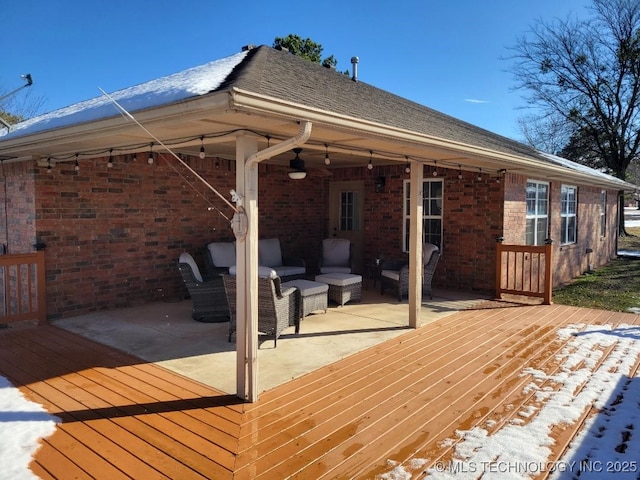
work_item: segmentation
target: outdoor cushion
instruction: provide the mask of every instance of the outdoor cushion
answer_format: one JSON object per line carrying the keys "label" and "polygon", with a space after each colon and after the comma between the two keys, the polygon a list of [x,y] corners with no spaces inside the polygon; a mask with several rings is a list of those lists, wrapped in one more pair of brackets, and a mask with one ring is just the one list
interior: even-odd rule
{"label": "outdoor cushion", "polygon": [[271,239],[265,239],[259,240],[258,246],[259,256],[259,264],[267,266],[274,267],[283,266],[281,248],[280,243],[278,238],[273,238]]}
{"label": "outdoor cushion", "polygon": [[315,277],[315,281],[331,285],[340,286],[346,286],[351,285],[355,283],[360,283],[362,280],[362,276],[360,275],[340,273],[331,273],[327,274],[318,275]]}
{"label": "outdoor cushion", "polygon": [[392,280],[399,281],[400,276],[400,272],[397,270],[382,270],[380,274],[381,276],[392,279]]}
{"label": "outdoor cushion", "polygon": [[183,252],[179,258],[179,263],[184,263],[188,264],[191,268],[193,272],[193,274],[197,281],[203,282],[203,279],[196,263],[192,256],[188,252]]}
{"label": "outdoor cushion", "polygon": [[[258,278],[276,278],[279,276],[277,271],[269,267],[259,266],[258,269]],[[235,264],[229,268],[229,275],[237,275],[237,268]]]}
{"label": "outdoor cushion", "polygon": [[230,267],[236,264],[236,247],[235,242],[226,242],[224,243],[209,243],[208,248],[211,259],[215,267]]}
{"label": "outdoor cushion", "polygon": [[298,279],[282,283],[282,288],[294,287],[298,289],[303,297],[325,293],[328,291],[328,284],[319,282],[311,281],[303,279]]}
{"label": "outdoor cushion", "polygon": [[306,271],[306,268],[302,266],[275,266],[274,269],[278,274],[281,278],[288,277],[292,276],[305,275]]}
{"label": "outdoor cushion", "polygon": [[350,258],[350,242],[348,239],[332,238],[323,239],[323,266],[349,266]]}
{"label": "outdoor cushion", "polygon": [[434,251],[438,251],[439,249],[436,245],[428,243],[424,243],[423,246],[422,257],[423,255],[423,263],[426,263],[425,260],[428,261],[431,257],[431,256]]}

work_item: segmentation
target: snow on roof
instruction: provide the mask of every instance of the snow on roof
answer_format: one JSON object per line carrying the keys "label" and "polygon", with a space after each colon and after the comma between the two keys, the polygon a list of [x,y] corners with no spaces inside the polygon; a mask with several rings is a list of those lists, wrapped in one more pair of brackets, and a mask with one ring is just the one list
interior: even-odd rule
{"label": "snow on roof", "polygon": [[[195,96],[204,95],[219,87],[237,65],[243,60],[247,53],[246,51],[199,66],[115,92],[111,96],[126,109],[131,112],[173,103]],[[0,140],[7,139],[110,117],[118,115],[119,111],[107,97],[103,95],[29,119],[12,127],[10,133],[5,129],[0,132]]]}
{"label": "snow on roof", "polygon": [[593,176],[600,177],[606,180],[621,183],[627,183],[618,178],[601,171],[572,161],[561,157],[540,151],[538,153],[551,162],[561,166],[569,168],[575,171]]}

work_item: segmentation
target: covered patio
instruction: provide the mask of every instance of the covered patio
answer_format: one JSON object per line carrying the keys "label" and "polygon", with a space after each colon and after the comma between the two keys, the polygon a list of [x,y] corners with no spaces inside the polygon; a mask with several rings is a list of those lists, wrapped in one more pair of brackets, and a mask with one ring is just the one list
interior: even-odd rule
{"label": "covered patio", "polygon": [[[55,325],[159,365],[228,394],[236,394],[236,343],[228,341],[229,323],[201,323],[191,319],[191,300],[151,303],[133,308],[104,311],[55,321]],[[407,322],[409,305],[407,301],[398,302],[394,295],[380,295],[379,287],[374,289],[370,280],[365,282],[362,301],[348,303],[341,307],[331,302],[326,313],[319,311],[303,318],[299,335],[294,333],[294,327],[289,327],[278,340],[275,349],[273,340],[260,336],[258,352],[259,363],[258,376],[259,393],[271,389],[363,350],[397,337],[411,329]],[[426,299],[421,310],[421,323],[425,324],[472,307],[485,300],[484,297],[464,292],[436,289],[433,299]]]}
{"label": "covered patio", "polygon": [[[638,315],[552,305],[538,306],[489,302],[429,322],[421,328],[404,331],[390,339],[263,392],[257,402],[249,403],[129,354],[52,325],[6,329],[0,333],[0,371],[30,399],[40,403],[61,419],[54,434],[44,441],[32,464],[33,471],[43,479],[78,478],[214,478],[218,479],[303,478],[424,478],[424,472],[446,472],[458,444],[464,440],[455,433],[477,427],[485,429],[489,438],[508,426],[527,426],[545,401],[529,388],[537,371],[552,375],[560,370],[560,359],[570,341],[596,325],[595,331],[609,331],[612,339],[637,338]],[[545,462],[557,461],[588,419],[601,413],[594,402],[573,419],[555,424],[548,432],[552,446]],[[631,381],[637,375],[638,357],[629,359],[630,371],[612,370],[606,365],[617,349],[593,344],[590,348],[602,356],[589,368],[603,366],[612,380],[621,375]],[[558,330],[571,325],[576,335],[561,336]],[[483,466],[465,463],[468,469],[476,468],[480,478]],[[619,407],[625,393],[623,388],[616,402]],[[537,478],[547,478],[549,470],[540,473]],[[552,380],[545,383],[553,391]]]}

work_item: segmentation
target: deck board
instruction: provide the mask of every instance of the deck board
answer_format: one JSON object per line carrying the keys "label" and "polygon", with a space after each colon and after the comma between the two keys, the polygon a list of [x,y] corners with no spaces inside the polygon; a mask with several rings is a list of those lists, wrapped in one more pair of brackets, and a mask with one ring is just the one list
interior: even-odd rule
{"label": "deck board", "polygon": [[[44,440],[31,465],[33,472],[43,479],[90,478],[172,478],[191,479],[354,478],[371,479],[388,470],[387,461],[407,462],[413,457],[428,458],[430,462],[451,458],[454,446],[444,447],[441,441],[455,437],[455,432],[492,421],[495,429],[507,422],[517,407],[535,401],[523,388],[529,380],[521,374],[524,365],[550,369],[559,367],[556,355],[566,344],[555,334],[558,328],[571,324],[640,324],[636,315],[553,305],[470,309],[440,319],[263,393],[253,405],[150,363],[50,325],[0,331],[0,371],[29,398],[60,418],[55,434]],[[583,422],[556,431],[558,444],[552,455],[557,459]]]}

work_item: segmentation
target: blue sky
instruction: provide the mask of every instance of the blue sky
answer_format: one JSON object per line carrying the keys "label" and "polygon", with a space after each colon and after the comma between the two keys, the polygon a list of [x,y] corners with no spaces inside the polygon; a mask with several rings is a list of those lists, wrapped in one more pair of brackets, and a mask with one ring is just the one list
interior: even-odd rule
{"label": "blue sky", "polygon": [[271,45],[275,37],[291,33],[310,38],[324,47],[324,57],[332,54],[338,59],[338,70],[351,69],[350,57],[359,56],[358,74],[360,80],[505,136],[521,138],[516,119],[524,114],[522,93],[513,91],[514,82],[509,70],[508,49],[538,19],[566,18],[570,14],[586,16],[590,0],[454,0],[370,1],[276,2],[257,1],[227,2],[208,0],[111,0],[107,2],[92,0],[0,0],[0,12],[3,28],[3,45],[0,51],[0,90],[7,91],[23,84],[20,75],[31,72],[34,80],[31,93],[46,99],[42,113],[101,95],[98,86],[108,93],[236,53],[246,44]]}

